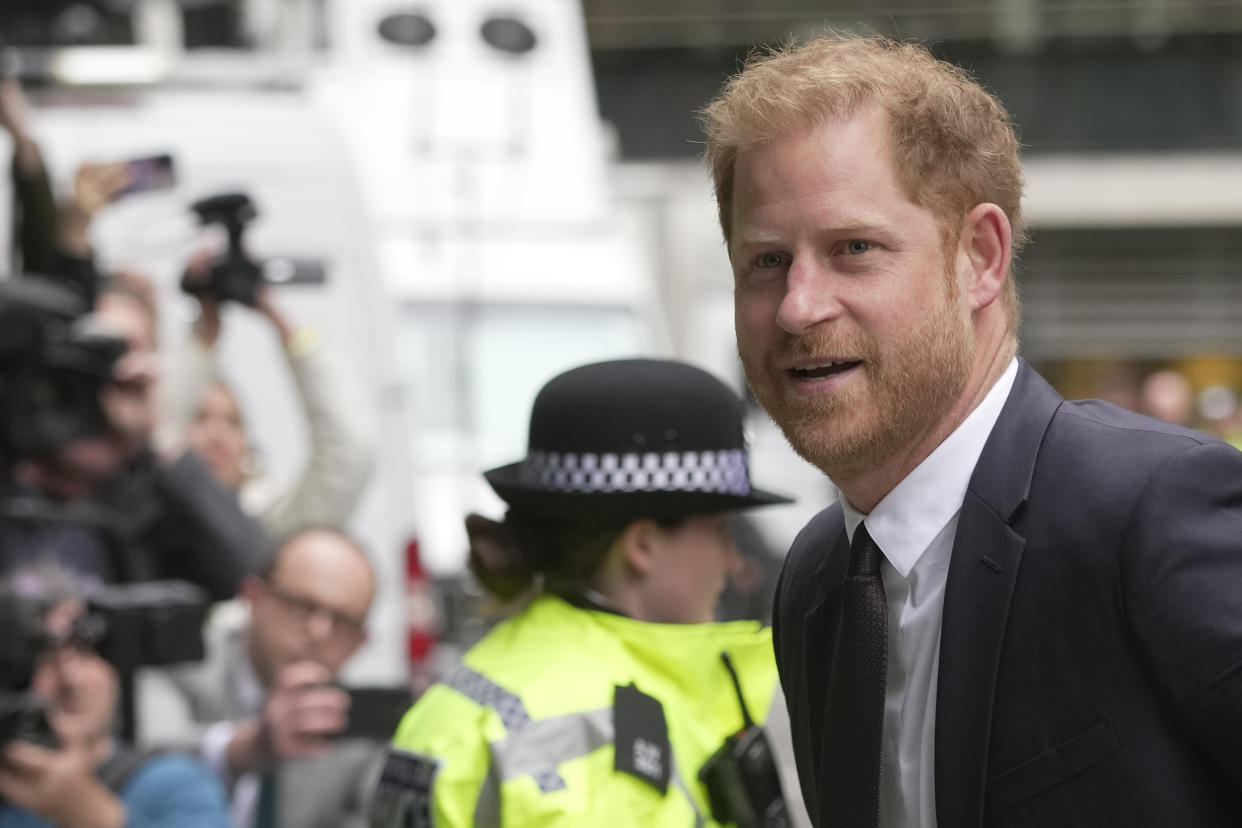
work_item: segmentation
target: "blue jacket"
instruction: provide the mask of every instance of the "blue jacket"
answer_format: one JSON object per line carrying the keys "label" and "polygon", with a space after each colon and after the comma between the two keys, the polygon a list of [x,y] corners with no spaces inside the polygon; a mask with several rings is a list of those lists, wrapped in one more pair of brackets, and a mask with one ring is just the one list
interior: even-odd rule
{"label": "blue jacket", "polygon": [[[200,764],[191,758],[176,754],[160,754],[150,758],[126,783],[120,795],[129,813],[127,828],[231,828],[223,792],[217,780]],[[53,828],[52,824],[33,814],[9,805],[0,809],[0,828]]]}

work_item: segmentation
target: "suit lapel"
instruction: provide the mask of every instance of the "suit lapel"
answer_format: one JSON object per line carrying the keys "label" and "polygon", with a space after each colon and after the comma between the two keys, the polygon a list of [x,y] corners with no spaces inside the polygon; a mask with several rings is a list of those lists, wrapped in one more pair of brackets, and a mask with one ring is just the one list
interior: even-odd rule
{"label": "suit lapel", "polygon": [[836,519],[829,523],[829,530],[823,536],[823,541],[829,550],[815,571],[815,576],[819,589],[815,590],[816,598],[804,618],[803,629],[807,675],[808,720],[813,741],[820,744],[819,752],[813,757],[816,779],[820,778],[823,766],[823,753],[830,748],[819,738],[824,726],[824,706],[838,625],[837,598],[848,567],[849,555],[849,544],[838,504],[834,509]]}
{"label": "suit lapel", "polygon": [[1016,582],[1026,540],[1011,528],[1029,493],[1040,442],[1062,398],[1022,360],[1017,380],[975,468],[961,511],[947,579],[940,648],[936,719],[937,816],[939,825],[982,826],[995,685],[1011,598]]}

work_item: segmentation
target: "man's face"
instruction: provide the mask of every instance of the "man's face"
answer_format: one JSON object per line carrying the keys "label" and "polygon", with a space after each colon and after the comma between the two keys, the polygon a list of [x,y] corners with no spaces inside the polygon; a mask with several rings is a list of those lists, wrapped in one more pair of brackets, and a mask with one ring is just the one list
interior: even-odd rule
{"label": "man's face", "polygon": [[137,300],[118,294],[106,293],[99,298],[94,311],[94,316],[100,327],[112,334],[123,338],[127,344],[129,353],[153,353],[156,349],[155,322]]}
{"label": "man's face", "polygon": [[730,253],[735,279],[735,321],[740,355],[751,387],[797,451],[835,480],[848,480],[903,452],[943,420],[965,386],[975,353],[969,312],[963,305],[956,279],[954,251],[946,257],[935,216],[907,198],[897,179],[885,113],[874,107],[849,118],[755,144],[741,153],[737,162]]}
{"label": "man's face", "polygon": [[239,406],[232,392],[225,386],[219,383],[213,383],[204,392],[186,434],[187,443],[203,458],[217,478],[232,488],[239,489],[244,481],[244,461],[248,448]]}
{"label": "man's face", "polygon": [[114,668],[93,650],[93,642],[85,640],[75,627],[82,614],[82,607],[75,603],[64,603],[50,612],[45,622],[45,631],[50,643],[38,660],[31,682],[31,690],[49,706],[48,718],[53,731],[64,743],[78,743],[101,737],[110,731],[118,701],[118,679]]}
{"label": "man's face", "polygon": [[310,660],[325,666],[334,676],[365,639],[364,621],[373,595],[374,585],[371,573],[358,552],[337,536],[321,532],[299,534],[282,552],[278,564],[268,580],[250,579],[244,590],[251,604],[251,657],[261,680],[268,686],[281,669],[297,661]]}

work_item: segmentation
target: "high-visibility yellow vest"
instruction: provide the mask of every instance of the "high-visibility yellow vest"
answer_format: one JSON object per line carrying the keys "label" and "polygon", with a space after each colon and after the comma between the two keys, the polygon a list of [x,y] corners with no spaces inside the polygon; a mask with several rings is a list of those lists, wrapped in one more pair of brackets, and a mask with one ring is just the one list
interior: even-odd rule
{"label": "high-visibility yellow vest", "polygon": [[[744,727],[738,697],[720,655],[727,652],[738,673],[748,710],[762,724],[779,686],[769,630],[755,622],[680,625],[642,622],[606,612],[579,608],[546,595],[495,628],[465,655],[461,669],[446,682],[432,686],[400,722],[377,793],[371,822],[374,828],[437,826],[600,826],[713,826],[705,788],[697,776],[701,767],[729,736]],[[652,711],[653,699],[662,711],[667,741],[662,743],[652,719],[630,711]]]}

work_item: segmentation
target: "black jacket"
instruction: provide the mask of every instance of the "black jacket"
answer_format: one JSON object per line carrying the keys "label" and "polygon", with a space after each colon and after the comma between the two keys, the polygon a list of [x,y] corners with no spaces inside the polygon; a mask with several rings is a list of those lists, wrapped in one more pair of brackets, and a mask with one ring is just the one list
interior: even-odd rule
{"label": "black jacket", "polygon": [[[962,508],[947,580],[940,651],[935,729],[936,811],[941,828],[984,826],[1242,826],[1242,454],[1222,442],[1096,401],[1066,402],[1025,363],[973,474]],[[823,709],[835,633],[837,600],[849,553],[839,503],[816,516],[793,543],[778,588],[774,624],[778,665],[789,704],[801,783],[812,818],[817,819],[823,750],[850,750],[848,745],[822,745]]]}
{"label": "black jacket", "polygon": [[56,559],[64,568],[105,581],[185,580],[204,588],[213,601],[233,598],[243,577],[260,569],[268,542],[258,522],[243,512],[236,494],[214,478],[206,464],[190,450],[171,463],[160,463],[150,453],[140,456],[98,490],[96,496],[88,501],[53,504],[11,479],[0,491],[0,573],[8,573],[39,560]]}

